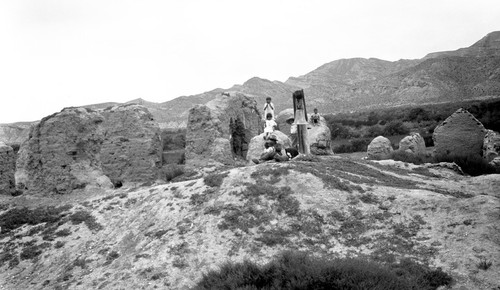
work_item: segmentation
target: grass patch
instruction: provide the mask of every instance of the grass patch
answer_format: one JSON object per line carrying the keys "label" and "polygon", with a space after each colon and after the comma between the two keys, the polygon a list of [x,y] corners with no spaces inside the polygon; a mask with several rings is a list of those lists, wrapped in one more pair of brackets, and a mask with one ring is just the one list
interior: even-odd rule
{"label": "grass patch", "polygon": [[284,176],[288,175],[290,171],[288,167],[282,166],[278,166],[280,167],[271,167],[259,168],[259,170],[254,171],[250,176],[254,179],[264,179],[270,183],[275,184],[280,181],[282,176]]}
{"label": "grass patch", "polygon": [[16,208],[11,209],[0,216],[0,223],[1,233],[8,233],[16,229],[25,225],[37,225],[42,223],[53,224],[57,223],[66,215],[68,210],[73,207],[70,205],[63,205],[65,206],[55,207],[51,206],[47,207],[39,207],[32,209],[26,207]]}
{"label": "grass patch", "polygon": [[492,266],[492,262],[487,260],[484,258],[483,257],[477,265],[477,268],[485,271],[489,269]]}
{"label": "grass patch", "polygon": [[65,229],[55,232],[55,236],[62,237],[67,236],[71,234],[71,231],[68,229]]}
{"label": "grass patch", "polygon": [[207,186],[212,187],[220,187],[222,184],[224,179],[228,176],[229,172],[226,172],[222,173],[216,173],[210,174],[204,177],[204,182]]}
{"label": "grass patch", "polygon": [[161,171],[163,176],[164,176],[166,181],[171,181],[175,178],[183,175],[184,174],[185,174],[184,166],[183,165],[173,164],[168,164],[163,166]]}
{"label": "grass patch", "polygon": [[394,150],[396,151],[391,152],[388,159],[392,159],[396,161],[400,161],[408,163],[410,163],[418,165],[426,163],[433,163],[434,159],[433,157],[429,155],[415,154],[404,151],[398,150]]}
{"label": "grass patch", "polygon": [[395,289],[414,289],[431,290],[451,283],[451,277],[439,269],[434,270],[407,260],[389,265],[383,265],[362,259],[330,259],[323,257],[316,257],[300,252],[284,252],[277,256],[268,263],[261,266],[249,261],[245,261],[241,263],[225,263],[217,270],[206,273],[193,289]]}
{"label": "grass patch", "polygon": [[102,225],[101,225],[96,221],[95,217],[90,214],[90,213],[86,211],[81,210],[72,214],[69,218],[73,224],[76,224],[85,223],[89,230],[94,231],[98,231],[102,229]]}
{"label": "grass patch", "polygon": [[362,195],[358,198],[364,203],[369,204],[377,204],[379,201],[377,197],[374,194],[370,193],[363,193],[365,194],[360,194]]}
{"label": "grass patch", "polygon": [[43,243],[39,245],[30,245],[26,247],[21,251],[20,256],[21,260],[30,260],[34,259],[40,255],[43,251],[43,249],[50,247],[51,243]]}
{"label": "grass patch", "polygon": [[208,188],[202,193],[201,194],[195,193],[190,196],[190,204],[194,206],[197,206],[203,204],[208,201],[215,195],[216,191],[214,188]]}
{"label": "grass patch", "polygon": [[471,155],[442,154],[435,156],[435,162],[453,162],[457,164],[461,168],[463,172],[468,174],[472,176],[477,176],[487,174],[491,174],[500,173],[500,170],[491,165],[487,161],[477,154]]}

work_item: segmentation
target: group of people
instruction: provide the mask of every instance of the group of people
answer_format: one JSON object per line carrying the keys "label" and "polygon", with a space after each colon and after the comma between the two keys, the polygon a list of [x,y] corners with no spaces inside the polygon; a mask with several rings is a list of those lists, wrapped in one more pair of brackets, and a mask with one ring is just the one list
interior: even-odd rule
{"label": "group of people", "polygon": [[[268,140],[270,135],[278,128],[278,124],[276,122],[274,105],[271,97],[267,97],[266,102],[263,109],[265,118],[264,121],[264,140]],[[316,107],[313,114],[310,117],[310,121],[313,126],[318,126],[320,123],[320,116]],[[297,131],[297,126],[295,123],[293,118],[291,118],[286,121],[291,127],[291,135],[296,137]]]}
{"label": "group of people", "polygon": [[271,134],[264,144],[265,148],[259,159],[252,159],[253,162],[257,164],[267,161],[274,160],[278,162],[287,161],[294,158],[300,154],[297,149],[293,147],[288,148],[284,149],[283,148],[282,144],[278,143],[277,137],[273,134]]}
{"label": "group of people", "polygon": [[[290,138],[292,143],[292,147],[283,149],[281,144],[278,142],[277,138],[273,133],[278,127],[275,118],[275,107],[272,101],[271,97],[267,97],[266,102],[263,109],[265,118],[264,123],[264,132],[265,148],[259,159],[253,159],[252,161],[257,164],[261,162],[270,160],[283,161],[289,160],[295,157],[299,154],[297,148],[297,125],[294,120],[294,118],[291,118],[286,121],[290,126]],[[310,118],[310,121],[313,126],[319,125],[320,121],[320,116],[316,107]]]}

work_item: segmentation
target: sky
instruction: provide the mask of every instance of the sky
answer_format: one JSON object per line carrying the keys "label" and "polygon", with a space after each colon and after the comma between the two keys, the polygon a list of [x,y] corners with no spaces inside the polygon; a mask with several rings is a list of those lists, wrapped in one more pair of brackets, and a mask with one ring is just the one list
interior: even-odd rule
{"label": "sky", "polygon": [[490,32],[500,30],[500,0],[407,0],[357,0],[343,1],[321,0],[96,0],[0,0],[0,123],[38,120],[66,107],[106,102],[124,102],[139,98],[154,102],[164,102],[177,97],[202,93],[217,88],[228,88],[256,76],[270,80],[285,81],[290,77],[303,75],[326,63],[343,58],[372,57],[391,61],[422,58],[428,53],[468,47]]}

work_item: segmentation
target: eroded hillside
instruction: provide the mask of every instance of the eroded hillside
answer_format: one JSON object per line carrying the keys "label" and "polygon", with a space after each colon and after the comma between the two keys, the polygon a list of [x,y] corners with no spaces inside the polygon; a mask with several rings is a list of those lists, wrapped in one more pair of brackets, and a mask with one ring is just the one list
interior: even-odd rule
{"label": "eroded hillside", "polygon": [[[434,268],[440,267],[454,278],[454,289],[464,286],[470,289],[491,289],[500,286],[496,273],[500,272],[500,175],[466,177],[444,168],[428,168],[391,161],[367,162],[334,156],[282,163],[268,163],[213,172],[203,177],[168,184],[148,185],[97,192],[78,192],[68,196],[46,197],[37,196],[3,197],[0,215],[1,236],[0,273],[1,289],[189,289],[207,271],[226,261],[241,261],[246,258],[262,265],[283,249],[304,250],[333,257],[359,256],[382,262],[392,262],[406,256]],[[482,262],[492,264],[484,271],[480,266]]]}

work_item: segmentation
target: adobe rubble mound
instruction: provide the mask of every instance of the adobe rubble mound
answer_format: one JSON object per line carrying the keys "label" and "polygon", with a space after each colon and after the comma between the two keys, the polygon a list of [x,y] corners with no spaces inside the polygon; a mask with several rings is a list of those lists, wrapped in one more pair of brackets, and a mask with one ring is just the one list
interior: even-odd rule
{"label": "adobe rubble mound", "polygon": [[257,102],[252,98],[246,96],[240,93],[226,93],[220,95],[213,100],[204,105],[198,105],[190,109],[187,123],[186,142],[186,151],[185,156],[187,165],[192,166],[223,165],[234,165],[238,159],[244,160],[247,156],[248,148],[251,138],[262,133],[261,116],[257,108]]}
{"label": "adobe rubble mound", "polygon": [[92,185],[100,187],[111,187],[111,183],[102,171],[99,155],[104,136],[101,123],[105,120],[100,114],[94,111],[82,108],[66,108],[60,112],[44,118],[38,124],[31,128],[28,140],[22,144],[16,167],[24,174],[16,176],[16,183],[21,184],[29,191],[35,193],[53,193],[64,194],[76,189]]}
{"label": "adobe rubble mound", "polygon": [[486,130],[482,123],[476,119],[473,115],[461,107],[435,128],[433,135],[434,146],[434,151],[435,155],[454,155],[467,156],[474,155],[481,156],[483,145],[483,141],[486,134]]}
{"label": "adobe rubble mound", "polygon": [[413,132],[415,133],[412,133],[408,136],[404,137],[399,143],[399,149],[397,150],[417,155],[425,155],[426,151],[425,141],[424,140],[422,136],[418,133]]}
{"label": "adobe rubble mound", "polygon": [[0,194],[5,194],[7,195],[15,193],[15,178],[14,180],[15,172],[15,153],[13,148],[0,141]]}
{"label": "adobe rubble mound", "polygon": [[309,124],[307,128],[308,129],[307,136],[308,141],[310,148],[312,154],[319,155],[329,155],[333,153],[331,146],[331,132],[327,124],[325,119],[321,116],[320,117],[319,122],[315,124]]}
{"label": "adobe rubble mound", "polygon": [[31,129],[28,140],[22,144],[17,161],[16,184],[19,189],[26,190],[30,194],[36,193],[45,194],[57,193],[62,194],[69,193],[75,189],[92,188],[110,188],[128,182],[144,182],[156,180],[161,162],[161,152],[160,129],[145,107],[137,105],[123,105],[109,108],[101,112],[83,108],[66,108],[61,111],[43,119]]}
{"label": "adobe rubble mound", "polygon": [[389,158],[391,153],[394,151],[391,143],[389,139],[385,137],[381,136],[378,136],[371,141],[367,148],[367,155],[369,159],[373,159],[380,160],[387,159]]}
{"label": "adobe rubble mound", "polygon": [[153,180],[158,176],[161,165],[161,144],[160,129],[158,125],[154,120],[152,115],[144,106],[133,104],[128,105],[118,106],[106,109],[102,113],[104,118],[103,127],[105,137],[102,144],[100,157],[104,174],[110,178],[115,185],[127,182],[140,182]]}

